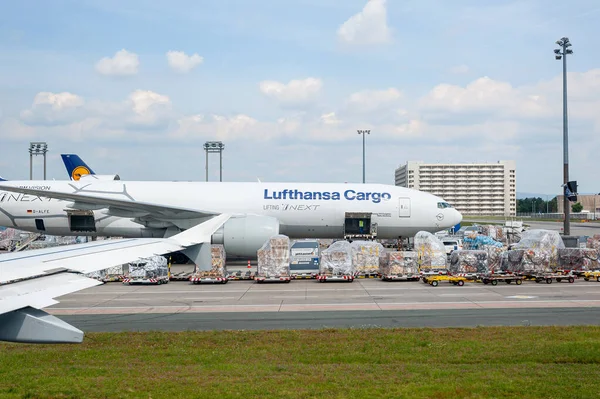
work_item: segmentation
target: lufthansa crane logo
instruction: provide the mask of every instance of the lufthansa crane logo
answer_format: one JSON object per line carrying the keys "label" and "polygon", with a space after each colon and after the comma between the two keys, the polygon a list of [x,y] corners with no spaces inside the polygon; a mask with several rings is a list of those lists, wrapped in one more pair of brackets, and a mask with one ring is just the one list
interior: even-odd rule
{"label": "lufthansa crane logo", "polygon": [[90,174],[90,173],[89,169],[83,166],[77,166],[72,172],[72,179],[78,181],[83,175]]}
{"label": "lufthansa crane logo", "polygon": [[442,221],[444,219],[444,215],[441,213],[440,213],[435,217],[440,221]]}

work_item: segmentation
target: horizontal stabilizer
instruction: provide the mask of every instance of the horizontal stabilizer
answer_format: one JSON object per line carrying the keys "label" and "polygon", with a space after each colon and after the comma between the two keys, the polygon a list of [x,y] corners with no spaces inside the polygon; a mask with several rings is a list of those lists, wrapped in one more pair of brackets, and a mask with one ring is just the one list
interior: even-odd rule
{"label": "horizontal stabilizer", "polygon": [[50,344],[67,343],[81,343],[85,334],[80,330],[69,324],[41,310],[28,307],[4,314],[0,316],[0,340],[4,341],[26,343]]}

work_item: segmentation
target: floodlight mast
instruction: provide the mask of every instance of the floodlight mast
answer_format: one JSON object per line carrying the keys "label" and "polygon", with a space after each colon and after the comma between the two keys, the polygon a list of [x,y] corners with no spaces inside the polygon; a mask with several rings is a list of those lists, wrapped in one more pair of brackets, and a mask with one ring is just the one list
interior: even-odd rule
{"label": "floodlight mast", "polygon": [[366,134],[370,134],[370,130],[357,130],[357,131],[359,135],[362,134],[363,138],[363,175],[362,179],[363,185],[365,182],[365,136]]}
{"label": "floodlight mast", "polygon": [[[568,48],[572,46],[572,45],[567,37],[564,37],[555,42],[561,47],[554,50],[556,60],[562,60],[563,66],[563,174],[564,186],[565,188],[569,180],[568,138],[568,125],[567,102],[567,55],[573,54],[573,50]],[[564,214],[564,223],[563,234],[566,236],[570,235],[570,207],[568,198],[564,189],[563,192]]]}

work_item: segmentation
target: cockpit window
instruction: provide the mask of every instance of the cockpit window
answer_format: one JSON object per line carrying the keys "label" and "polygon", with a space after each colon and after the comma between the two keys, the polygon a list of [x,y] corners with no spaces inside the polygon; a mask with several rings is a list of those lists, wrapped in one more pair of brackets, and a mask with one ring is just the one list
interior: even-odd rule
{"label": "cockpit window", "polygon": [[449,203],[445,202],[438,202],[437,207],[440,209],[452,208],[452,207]]}

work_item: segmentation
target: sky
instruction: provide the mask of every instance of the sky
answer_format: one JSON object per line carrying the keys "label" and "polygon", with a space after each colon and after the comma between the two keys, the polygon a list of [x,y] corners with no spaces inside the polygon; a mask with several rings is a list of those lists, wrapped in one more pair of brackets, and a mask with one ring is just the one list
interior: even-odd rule
{"label": "sky", "polygon": [[[600,38],[600,6],[596,0],[574,0],[568,3],[533,0],[413,0],[213,0],[127,0],[33,0],[0,3],[0,176],[9,179],[29,179],[29,142],[48,142],[48,179],[67,179],[60,153],[77,153],[99,174],[119,174],[123,180],[205,180],[204,141],[223,141],[223,181],[362,182],[362,138],[356,130],[371,130],[366,137],[366,182],[394,184],[394,169],[410,160],[430,162],[491,162],[517,160],[517,191],[546,194],[560,193],[563,179],[562,120],[562,63],[554,58],[555,41],[567,35],[575,52],[568,57],[570,178],[579,182],[579,192],[600,192],[596,169],[600,152]],[[209,180],[219,180],[219,156],[209,156]],[[35,157],[34,178],[42,178],[42,157]]]}

